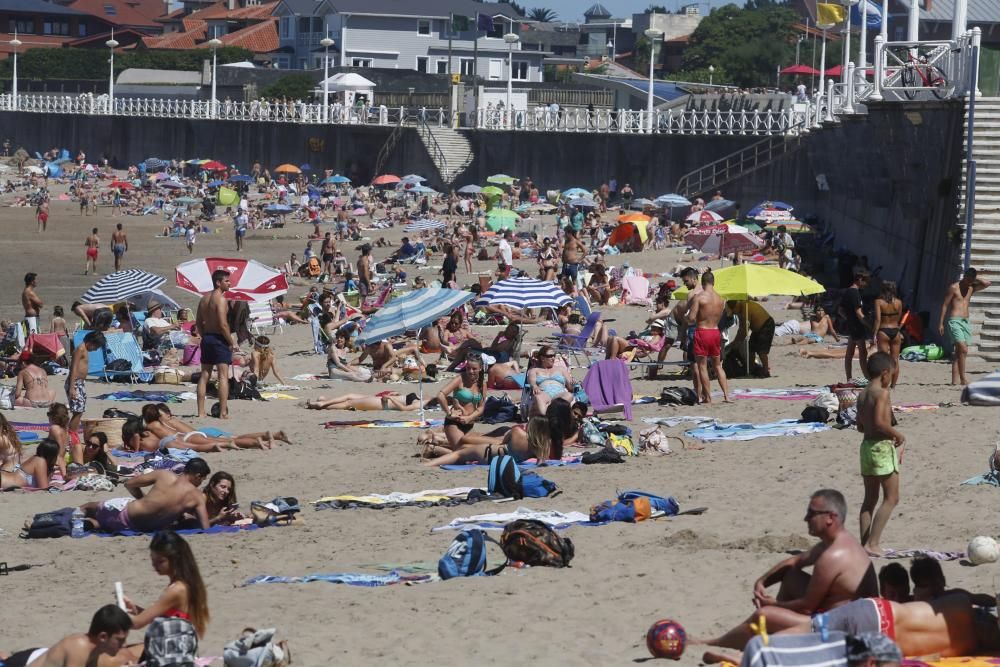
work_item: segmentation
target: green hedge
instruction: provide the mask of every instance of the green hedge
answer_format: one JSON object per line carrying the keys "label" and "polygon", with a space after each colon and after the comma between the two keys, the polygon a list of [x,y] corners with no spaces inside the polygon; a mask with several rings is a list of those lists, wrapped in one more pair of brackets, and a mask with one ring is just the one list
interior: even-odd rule
{"label": "green hedge", "polygon": [[[108,49],[44,48],[34,48],[18,56],[18,78],[40,80],[55,79],[102,80],[108,78],[109,54]],[[207,49],[187,50],[142,50],[116,54],[114,66],[116,73],[131,68],[196,71],[200,71],[204,60],[211,58],[211,51]],[[223,47],[218,49],[218,64],[238,62],[252,59],[254,53],[238,47]],[[10,79],[12,75],[12,57],[0,62],[0,78]]]}

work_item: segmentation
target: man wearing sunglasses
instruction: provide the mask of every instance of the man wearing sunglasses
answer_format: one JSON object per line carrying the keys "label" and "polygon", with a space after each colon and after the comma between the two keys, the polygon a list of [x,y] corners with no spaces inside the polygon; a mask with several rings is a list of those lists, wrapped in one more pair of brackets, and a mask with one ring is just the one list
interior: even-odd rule
{"label": "man wearing sunglasses", "polygon": [[[844,520],[847,513],[846,501],[840,491],[822,488],[811,496],[804,518],[809,534],[821,540],[814,547],[800,554],[782,560],[756,581],[754,588],[754,603],[757,609],[748,619],[724,635],[703,643],[741,650],[755,633],[749,625],[758,623],[761,616],[765,617],[767,631],[773,633],[809,622],[813,614],[824,612],[860,598],[878,596],[878,580],[869,556],[856,538],[845,529]],[[781,583],[777,597],[770,597],[766,588]],[[812,567],[812,575],[803,571],[805,567]]]}

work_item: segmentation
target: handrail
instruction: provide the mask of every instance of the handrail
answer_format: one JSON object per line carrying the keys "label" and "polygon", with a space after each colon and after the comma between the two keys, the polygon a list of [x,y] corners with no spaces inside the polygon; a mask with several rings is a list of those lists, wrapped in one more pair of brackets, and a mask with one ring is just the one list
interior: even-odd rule
{"label": "handrail", "polygon": [[376,175],[383,173],[382,170],[388,158],[394,149],[403,129],[404,118],[401,114],[399,120],[386,140],[383,144],[376,159],[375,170]]}
{"label": "handrail", "polygon": [[432,147],[433,151],[431,156],[433,161],[436,165],[443,181],[450,186],[447,158],[443,150],[429,126],[423,118],[419,119],[418,131],[422,131],[424,137],[430,139],[429,143],[425,140],[425,146]]}

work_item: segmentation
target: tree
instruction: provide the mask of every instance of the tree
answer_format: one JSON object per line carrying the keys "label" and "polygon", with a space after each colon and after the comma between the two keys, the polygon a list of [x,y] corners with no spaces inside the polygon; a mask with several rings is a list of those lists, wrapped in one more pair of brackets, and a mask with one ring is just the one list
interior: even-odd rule
{"label": "tree", "polygon": [[526,16],[527,12],[524,7],[514,0],[497,0],[501,4],[506,4],[510,6],[515,12],[521,16]]}
{"label": "tree", "polygon": [[670,14],[671,12],[666,9],[663,5],[650,4],[646,9],[644,13]]}
{"label": "tree", "polygon": [[311,75],[305,74],[290,74],[279,79],[274,83],[261,89],[260,94],[260,98],[278,98],[305,99],[311,96],[313,90],[316,86],[316,83]]}
{"label": "tree", "polygon": [[546,23],[555,21],[558,17],[556,12],[550,8],[536,7],[531,9],[527,16],[530,20]]}
{"label": "tree", "polygon": [[[19,76],[28,79],[106,80],[108,76],[108,52],[104,49],[81,49],[33,48],[20,55],[18,60]],[[131,68],[194,71],[200,71],[203,61],[211,59],[211,51],[207,49],[167,50],[129,51],[117,54],[114,63],[116,73]],[[252,52],[236,47],[221,47],[217,54],[219,65],[246,60],[253,58]],[[0,78],[10,78],[12,73],[11,58],[0,63]]]}

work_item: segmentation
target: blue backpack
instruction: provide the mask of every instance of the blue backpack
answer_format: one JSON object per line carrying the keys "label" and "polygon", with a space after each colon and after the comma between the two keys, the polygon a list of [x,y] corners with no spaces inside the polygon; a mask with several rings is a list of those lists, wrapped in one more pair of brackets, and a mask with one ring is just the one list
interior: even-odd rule
{"label": "blue backpack", "polygon": [[590,520],[594,522],[606,522],[613,521],[634,522],[646,520],[655,513],[662,512],[667,516],[675,516],[679,511],[679,506],[673,497],[665,498],[640,491],[627,491],[618,494],[617,499],[604,501],[591,509]]}
{"label": "blue backpack", "polygon": [[507,454],[496,456],[490,460],[488,476],[487,492],[491,495],[499,495],[505,497],[512,497],[517,500],[527,497],[546,497],[555,494],[558,490],[555,484],[535,474],[522,474],[514,458]]}
{"label": "blue backpack", "polygon": [[505,567],[506,563],[492,570],[486,571],[487,560],[486,547],[487,540],[499,544],[479,529],[471,529],[462,532],[456,537],[438,563],[438,573],[442,580],[459,577],[495,575]]}

